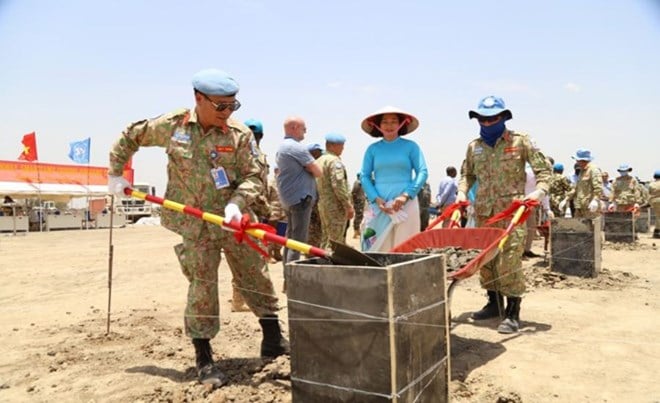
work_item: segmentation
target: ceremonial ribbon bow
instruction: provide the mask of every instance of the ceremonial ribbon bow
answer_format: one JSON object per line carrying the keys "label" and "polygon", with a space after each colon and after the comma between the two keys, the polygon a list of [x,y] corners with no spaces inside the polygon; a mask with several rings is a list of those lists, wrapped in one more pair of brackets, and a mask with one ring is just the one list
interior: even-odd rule
{"label": "ceremonial ribbon bow", "polygon": [[[268,253],[261,248],[258,244],[252,240],[250,236],[246,236],[246,230],[253,229],[260,229],[266,232],[274,234],[276,233],[276,229],[271,226],[267,224],[261,223],[254,223],[250,222],[250,217],[248,213],[244,213],[241,220],[239,225],[240,229],[234,231],[234,236],[236,240],[239,244],[245,240],[248,245],[267,259],[269,257]],[[265,246],[267,246],[268,242],[266,238],[263,238],[262,241]]]}

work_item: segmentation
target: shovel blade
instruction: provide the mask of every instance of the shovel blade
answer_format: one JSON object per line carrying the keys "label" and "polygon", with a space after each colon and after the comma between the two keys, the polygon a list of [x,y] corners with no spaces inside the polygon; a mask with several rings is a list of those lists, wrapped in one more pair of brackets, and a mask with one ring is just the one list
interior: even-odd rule
{"label": "shovel blade", "polygon": [[383,265],[379,262],[371,257],[347,245],[331,240],[333,252],[329,257],[329,258],[334,264],[350,266],[363,266],[382,267]]}

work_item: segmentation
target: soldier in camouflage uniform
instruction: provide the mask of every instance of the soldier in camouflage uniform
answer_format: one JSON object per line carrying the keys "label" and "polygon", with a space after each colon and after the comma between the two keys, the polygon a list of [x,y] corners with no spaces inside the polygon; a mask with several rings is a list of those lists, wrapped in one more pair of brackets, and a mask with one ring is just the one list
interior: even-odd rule
{"label": "soldier in camouflage uniform", "polygon": [[572,158],[576,160],[576,164],[579,165],[579,176],[577,177],[575,187],[568,193],[566,198],[559,204],[559,209],[563,211],[568,201],[573,201],[575,208],[573,217],[593,219],[602,215],[602,210],[601,199],[603,190],[602,183],[602,175],[600,169],[591,162],[593,158],[590,150],[580,148]]}
{"label": "soldier in camouflage uniform", "polygon": [[340,157],[344,149],[345,137],[337,133],[330,133],[325,136],[326,144],[326,152],[316,160],[323,174],[316,179],[319,196],[318,208],[322,226],[322,233],[321,248],[331,249],[330,240],[345,244],[345,236],[346,222],[354,217],[354,211],[349,190],[346,169]]}
{"label": "soldier in camouflage uniform", "polygon": [[[261,179],[264,184],[264,192],[257,197],[253,210],[257,215],[260,222],[266,221],[270,215],[271,209],[268,199],[268,179],[269,167],[266,154],[260,149],[260,143],[263,137],[263,125],[259,120],[253,119],[247,119],[244,123],[251,131],[255,139],[257,147],[257,164],[259,165],[261,174],[260,175]],[[232,311],[237,312],[242,312],[250,310],[246,305],[238,286],[236,279],[232,279],[232,284],[233,290],[231,304]]]}
{"label": "soldier in camouflage uniform", "polygon": [[[286,224],[287,220],[286,213],[282,206],[277,188],[276,178],[279,173],[279,168],[275,166],[274,171],[274,175],[272,179],[268,184],[268,199],[271,209],[271,214],[268,221],[271,226],[277,229],[277,234],[281,236],[285,236]],[[282,246],[272,242],[268,244],[269,255],[274,262],[278,262],[284,260],[281,252]]]}
{"label": "soldier in camouflage uniform", "polygon": [[[193,78],[195,106],[194,110],[180,109],[153,119],[136,122],[126,129],[110,151],[109,188],[111,193],[120,194],[130,185],[121,176],[125,164],[141,146],[157,146],[165,148],[168,155],[168,182],[165,198],[206,211],[215,212],[224,210],[225,223],[242,219],[241,211],[249,212],[253,220],[257,218],[251,210],[265,186],[260,178],[261,169],[257,162],[258,151],[252,134],[246,126],[229,116],[241,106],[235,97],[239,85],[225,72],[213,69],[199,71]],[[188,298],[184,318],[186,334],[191,337],[195,349],[198,378],[201,382],[216,385],[226,383],[226,378],[214,364],[210,342],[219,330],[218,270],[223,250],[233,276],[241,290],[248,306],[259,319],[264,337],[261,346],[261,356],[272,357],[288,353],[288,342],[282,336],[276,314],[278,305],[266,263],[261,255],[244,243],[239,244],[231,233],[214,224],[168,209],[162,209],[161,223],[164,227],[182,236],[182,242],[174,248],[184,274],[189,281]]]}
{"label": "soldier in camouflage uniform", "polygon": [[424,231],[428,227],[430,214],[429,210],[431,202],[431,189],[429,184],[426,181],[424,185],[418,195],[418,200],[420,212],[420,231]]}
{"label": "soldier in camouflage uniform", "polygon": [[628,212],[634,209],[639,209],[640,204],[644,204],[641,195],[638,182],[635,177],[631,176],[630,173],[633,169],[627,164],[621,164],[617,170],[620,176],[615,179],[612,188],[612,192],[610,198],[610,204],[607,211]]}
{"label": "soldier in camouflage uniform", "polygon": [[360,239],[360,227],[364,212],[364,208],[366,199],[360,180],[360,173],[358,173],[356,181],[354,182],[351,190],[352,202],[354,207],[355,213],[353,220],[353,228],[354,232],[353,239]]}
{"label": "soldier in camouflage uniform", "polygon": [[[323,237],[321,219],[318,206],[318,197],[313,206],[311,214],[308,235],[307,243],[310,245],[319,247],[321,243]],[[308,146],[308,150],[317,161],[323,154],[323,150],[319,144],[315,143]]]}
{"label": "soldier in camouflage uniform", "polygon": [[[545,158],[528,135],[508,130],[505,122],[513,117],[501,98],[490,96],[481,100],[476,111],[469,111],[469,117],[478,119],[480,127],[480,137],[469,143],[465,159],[462,166],[456,202],[466,201],[468,191],[478,179],[479,184],[474,205],[477,227],[483,227],[488,218],[509,207],[515,199],[539,200],[547,194],[549,188],[550,168]],[[473,313],[471,318],[479,320],[497,317],[503,301],[503,296],[507,297],[505,317],[498,327],[500,333],[518,332],[521,297],[525,291],[525,281],[521,262],[526,231],[525,227],[520,225],[515,227],[504,246],[503,251],[490,263],[481,268],[480,277],[481,286],[487,290],[488,302],[481,310]],[[526,181],[525,164],[529,163],[536,178],[536,189],[526,196],[524,190]],[[509,223],[500,221],[499,226],[503,228]]]}
{"label": "soldier in camouflage uniform", "polygon": [[653,238],[660,238],[660,170],[656,170],[654,173],[654,180],[649,186],[649,203],[653,209],[655,216],[655,226],[653,234]]}
{"label": "soldier in camouflage uniform", "polygon": [[564,167],[562,163],[555,163],[553,166],[553,173],[551,177],[549,185],[550,207],[555,217],[564,217],[564,212],[559,207],[561,201],[565,199],[569,191],[571,191],[572,187],[567,177],[563,175]]}

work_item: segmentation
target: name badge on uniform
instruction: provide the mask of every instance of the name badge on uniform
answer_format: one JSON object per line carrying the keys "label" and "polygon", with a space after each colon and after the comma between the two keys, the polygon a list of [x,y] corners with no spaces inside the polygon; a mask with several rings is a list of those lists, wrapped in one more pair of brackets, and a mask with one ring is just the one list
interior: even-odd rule
{"label": "name badge on uniform", "polygon": [[230,184],[228,177],[224,168],[222,167],[218,167],[216,168],[212,168],[210,171],[216,189],[222,189],[228,187]]}
{"label": "name badge on uniform", "polygon": [[176,142],[179,143],[187,144],[191,142],[191,135],[182,129],[176,129],[174,133],[173,134],[171,139]]}

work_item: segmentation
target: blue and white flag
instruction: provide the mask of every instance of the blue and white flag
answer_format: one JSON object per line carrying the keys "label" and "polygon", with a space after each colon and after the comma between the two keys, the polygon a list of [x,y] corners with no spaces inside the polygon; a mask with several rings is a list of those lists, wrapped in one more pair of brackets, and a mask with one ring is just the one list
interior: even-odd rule
{"label": "blue and white flag", "polygon": [[90,148],[91,138],[87,138],[87,139],[79,141],[75,141],[70,143],[70,150],[68,155],[71,160],[77,163],[84,164],[88,164],[90,160]]}

